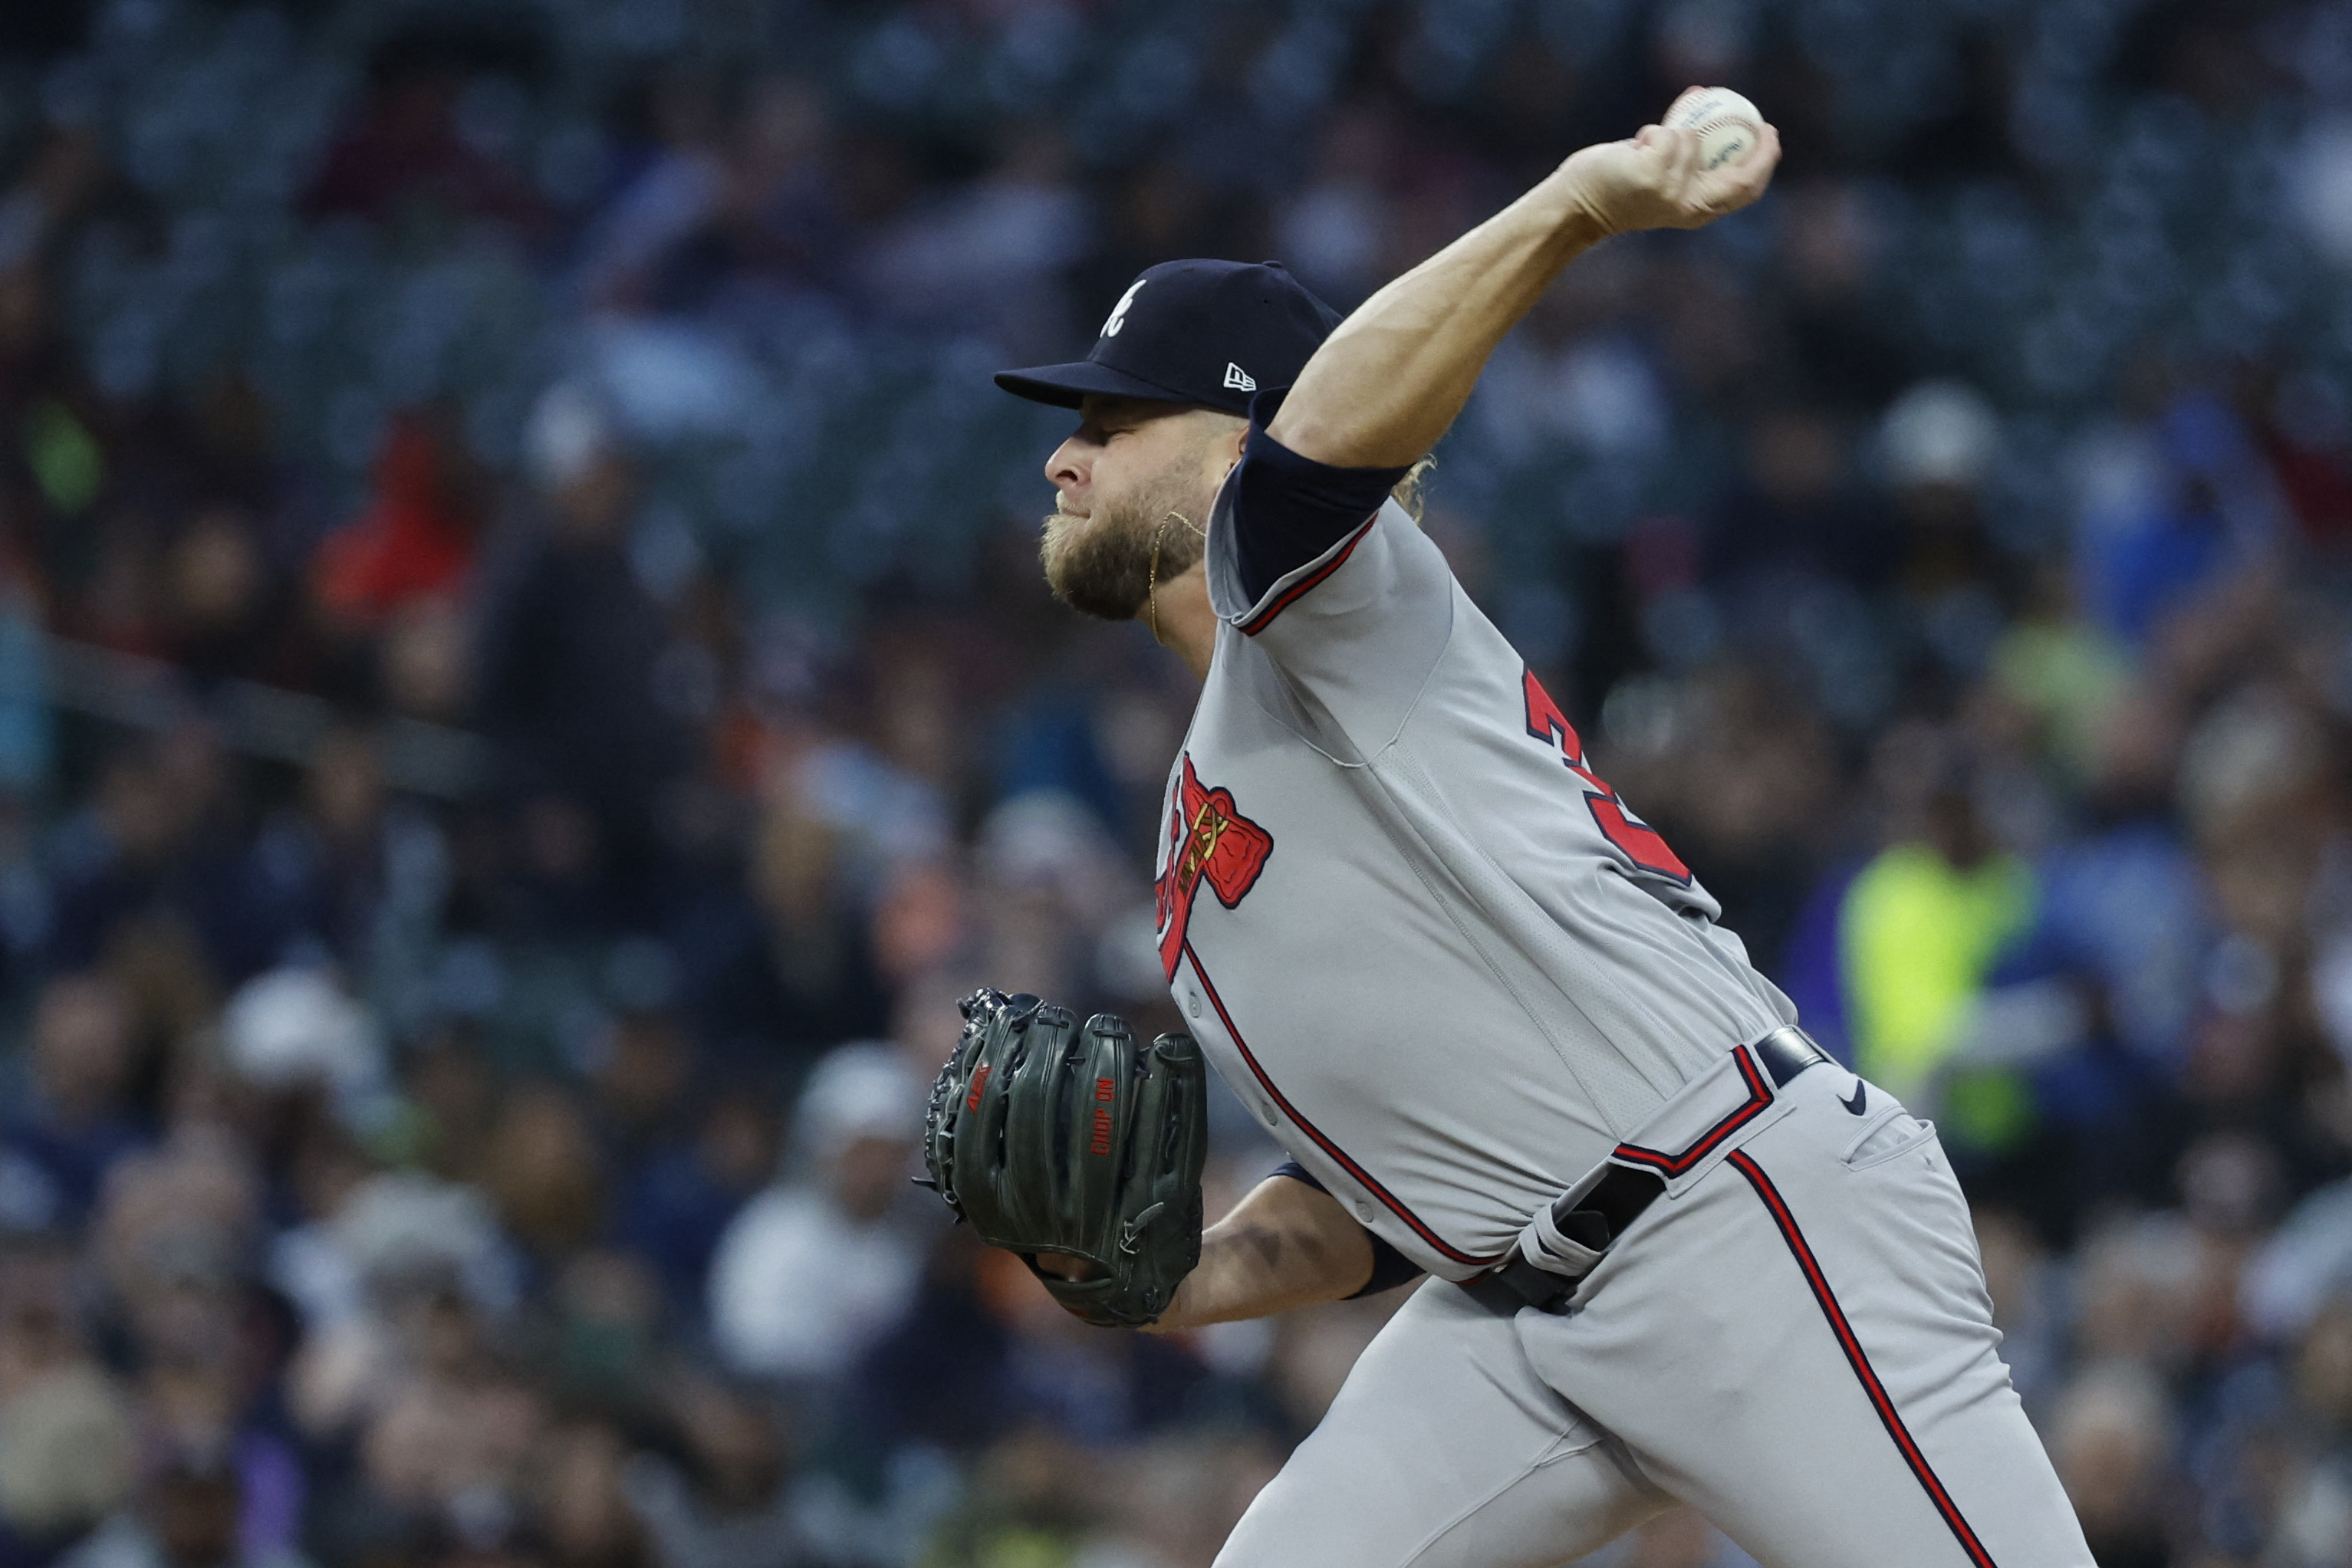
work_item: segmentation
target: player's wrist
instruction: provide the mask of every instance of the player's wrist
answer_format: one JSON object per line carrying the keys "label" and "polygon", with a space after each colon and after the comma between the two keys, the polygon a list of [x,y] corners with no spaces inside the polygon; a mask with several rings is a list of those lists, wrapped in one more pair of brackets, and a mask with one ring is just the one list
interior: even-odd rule
{"label": "player's wrist", "polygon": [[1555,207],[1552,228],[1557,242],[1571,256],[1633,225],[1623,223],[1613,209],[1621,204],[1611,202],[1611,183],[1601,165],[1609,152],[1606,144],[1585,148],[1563,162],[1547,181],[1547,193]]}

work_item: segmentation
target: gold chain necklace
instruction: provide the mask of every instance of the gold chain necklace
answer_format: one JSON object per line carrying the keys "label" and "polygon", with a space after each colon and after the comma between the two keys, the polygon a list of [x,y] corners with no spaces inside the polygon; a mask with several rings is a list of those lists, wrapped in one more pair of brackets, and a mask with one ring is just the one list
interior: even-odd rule
{"label": "gold chain necklace", "polygon": [[1156,591],[1158,569],[1166,529],[1170,522],[1180,522],[1205,542],[1206,531],[1180,511],[1171,510],[1163,518],[1155,532],[1148,575],[1148,595],[1152,633],[1156,642],[1160,640],[1156,601]]}

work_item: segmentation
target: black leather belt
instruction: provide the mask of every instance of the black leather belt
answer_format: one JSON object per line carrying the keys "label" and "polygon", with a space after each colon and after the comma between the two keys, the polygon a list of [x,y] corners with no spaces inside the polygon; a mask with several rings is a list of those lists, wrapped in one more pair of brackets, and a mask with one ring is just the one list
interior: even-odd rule
{"label": "black leather belt", "polygon": [[[1601,1253],[1664,1191],[1664,1180],[1651,1171],[1612,1162],[1598,1184],[1564,1212],[1565,1194],[1554,1204],[1553,1219],[1563,1235]],[[1512,1316],[1524,1306],[1554,1312],[1563,1306],[1582,1276],[1572,1278],[1538,1267],[1515,1247],[1507,1263],[1460,1283],[1462,1290],[1499,1315]],[[1811,1067],[1832,1061],[1800,1028],[1790,1024],[1774,1030],[1746,1047],[1779,1090]]]}
{"label": "black leather belt", "polygon": [[1832,1061],[1802,1030],[1795,1025],[1784,1025],[1750,1044],[1748,1049],[1772,1079],[1776,1088],[1781,1088],[1809,1068]]}

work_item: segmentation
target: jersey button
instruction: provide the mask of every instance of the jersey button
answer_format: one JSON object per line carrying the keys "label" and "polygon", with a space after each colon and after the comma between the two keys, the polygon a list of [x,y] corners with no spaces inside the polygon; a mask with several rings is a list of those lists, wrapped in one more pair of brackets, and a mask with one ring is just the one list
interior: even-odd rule
{"label": "jersey button", "polygon": [[1202,998],[1197,991],[1189,996],[1189,1012],[1192,1018],[1197,1019],[1201,1016],[1202,1009]]}
{"label": "jersey button", "polygon": [[1374,1220],[1374,1209],[1369,1202],[1360,1200],[1356,1206],[1356,1213],[1360,1222],[1368,1226]]}

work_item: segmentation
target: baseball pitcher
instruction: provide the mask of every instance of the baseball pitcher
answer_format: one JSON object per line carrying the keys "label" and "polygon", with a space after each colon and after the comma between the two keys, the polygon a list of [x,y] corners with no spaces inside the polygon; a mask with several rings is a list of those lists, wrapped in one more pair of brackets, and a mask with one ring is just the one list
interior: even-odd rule
{"label": "baseball pitcher", "polygon": [[[1169,778],[1156,872],[1160,961],[1190,1030],[1143,1046],[1114,1018],[1081,1021],[1033,998],[979,994],[934,1101],[929,1151],[935,1182],[987,1240],[1017,1250],[1071,1309],[1098,1322],[1181,1327],[1264,1315],[1432,1275],[1364,1354],[1323,1423],[1253,1505],[1217,1561],[1225,1568],[1538,1568],[1577,1557],[1683,1500],[1772,1568],[2090,1568],[2085,1542],[2000,1362],[1967,1207],[1931,1126],[1817,1051],[1676,853],[1593,768],[1560,706],[1459,586],[1409,511],[1415,468],[1459,413],[1496,345],[1580,252],[1614,233],[1699,226],[1759,197],[1780,154],[1769,127],[1743,162],[1706,168],[1693,131],[1648,126],[1635,139],[1582,149],[1525,195],[1339,320],[1279,267],[1179,260],[1146,270],[1118,300],[1087,361],[999,375],[1009,392],[1077,410],[1080,424],[1046,464],[1059,499],[1041,548],[1054,590],[1087,614],[1142,621],[1203,679],[1197,712]],[[1201,1063],[1216,1069],[1294,1159],[1202,1234],[1199,1206]]]}

